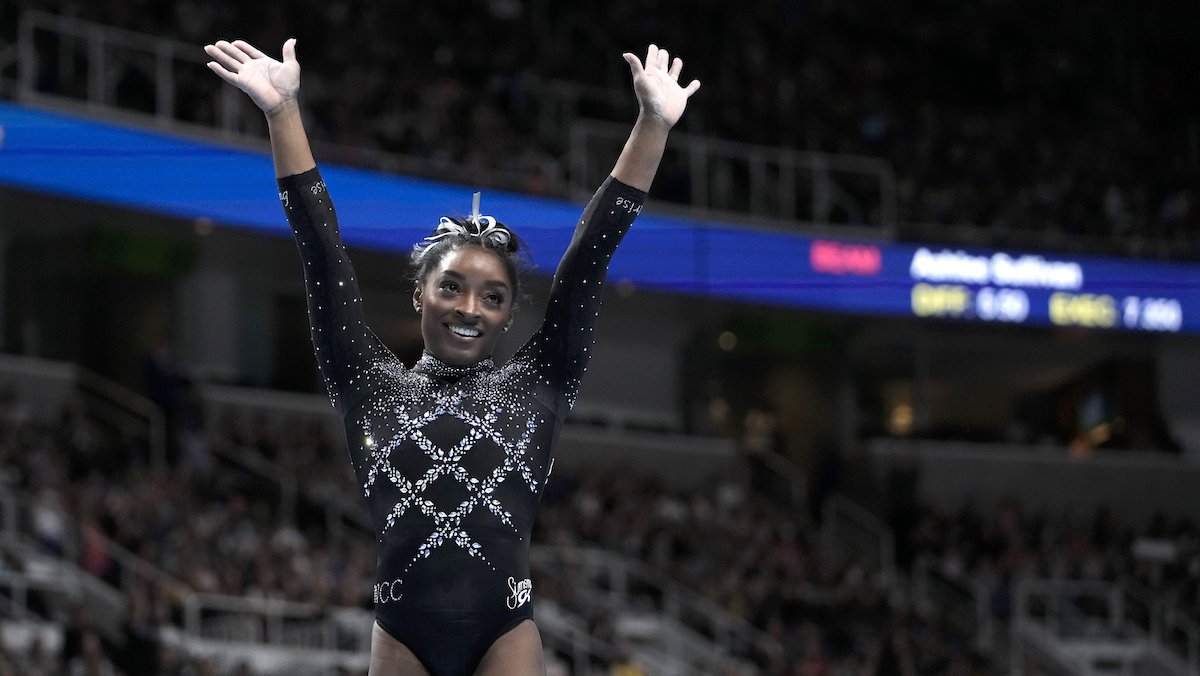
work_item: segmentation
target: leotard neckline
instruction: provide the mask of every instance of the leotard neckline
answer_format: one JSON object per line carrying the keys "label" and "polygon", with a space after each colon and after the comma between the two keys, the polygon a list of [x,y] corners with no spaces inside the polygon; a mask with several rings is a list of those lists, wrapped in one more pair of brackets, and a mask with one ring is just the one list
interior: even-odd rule
{"label": "leotard neckline", "polygon": [[442,361],[427,350],[423,350],[422,356],[411,369],[415,372],[435,376],[443,379],[452,381],[477,372],[494,370],[495,366],[492,356],[470,365],[464,366],[453,366]]}

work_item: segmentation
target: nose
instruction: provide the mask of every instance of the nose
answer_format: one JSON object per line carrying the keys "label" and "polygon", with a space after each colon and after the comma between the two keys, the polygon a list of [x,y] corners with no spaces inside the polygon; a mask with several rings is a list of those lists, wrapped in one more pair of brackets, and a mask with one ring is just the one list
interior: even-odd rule
{"label": "nose", "polygon": [[464,294],[461,301],[456,308],[456,312],[465,319],[470,319],[474,320],[480,317],[479,299],[473,294]]}

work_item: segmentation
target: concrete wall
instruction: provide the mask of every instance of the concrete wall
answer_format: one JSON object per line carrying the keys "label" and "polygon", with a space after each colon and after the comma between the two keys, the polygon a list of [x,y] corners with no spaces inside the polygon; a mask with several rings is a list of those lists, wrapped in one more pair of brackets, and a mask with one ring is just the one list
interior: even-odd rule
{"label": "concrete wall", "polygon": [[987,511],[1003,500],[1014,499],[1028,512],[1043,511],[1051,515],[1089,517],[1103,504],[1113,508],[1123,521],[1135,525],[1145,525],[1156,511],[1200,520],[1200,465],[1172,455],[1131,452],[1102,452],[1085,459],[1070,459],[1065,449],[1017,446],[877,439],[866,445],[876,475],[882,482],[892,467],[915,464],[918,472],[918,491],[920,499],[943,510],[954,511],[969,503]]}
{"label": "concrete wall", "polygon": [[1169,429],[1176,441],[1181,445],[1184,454],[1192,463],[1200,464],[1200,340],[1188,336],[1164,339],[1159,348],[1158,369],[1159,400]]}
{"label": "concrete wall", "polygon": [[52,422],[58,419],[66,403],[76,395],[78,366],[68,363],[0,353],[0,387],[11,390],[15,394],[19,406],[34,419],[44,422]]}
{"label": "concrete wall", "polygon": [[588,471],[609,472],[626,468],[642,478],[653,478],[667,488],[674,490],[700,489],[706,482],[730,474],[740,457],[729,440],[677,435],[663,435],[591,428],[580,425],[568,425],[563,431],[557,447],[553,476],[578,476]]}

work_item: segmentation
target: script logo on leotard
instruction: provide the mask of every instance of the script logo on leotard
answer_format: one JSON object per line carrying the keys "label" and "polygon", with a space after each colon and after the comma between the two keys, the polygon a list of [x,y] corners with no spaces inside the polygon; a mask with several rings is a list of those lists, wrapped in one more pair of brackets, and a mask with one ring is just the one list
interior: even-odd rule
{"label": "script logo on leotard", "polygon": [[289,207],[289,196],[288,191],[284,191],[280,191],[279,194],[280,199],[284,207]]}
{"label": "script logo on leotard", "polygon": [[618,197],[615,203],[618,209],[624,209],[628,213],[636,213],[640,214],[642,207],[642,205],[631,199],[623,197]]}
{"label": "script logo on leotard", "polygon": [[532,583],[530,579],[526,579],[519,581],[512,577],[508,577],[508,584],[511,595],[507,601],[507,605],[510,610],[514,610],[522,606],[530,600],[532,591]]}

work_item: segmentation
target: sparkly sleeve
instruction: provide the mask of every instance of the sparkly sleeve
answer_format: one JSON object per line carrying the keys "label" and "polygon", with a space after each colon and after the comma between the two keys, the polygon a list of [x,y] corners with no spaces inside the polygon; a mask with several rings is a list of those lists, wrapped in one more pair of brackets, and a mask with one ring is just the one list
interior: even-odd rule
{"label": "sparkly sleeve", "polygon": [[576,228],[573,238],[556,271],[543,324],[526,346],[532,350],[540,368],[557,394],[556,410],[562,418],[574,404],[582,376],[586,369],[594,336],[608,265],[619,243],[641,210],[646,196],[645,192],[624,184],[610,176],[602,185],[586,207]]}
{"label": "sparkly sleeve", "polygon": [[294,236],[302,260],[312,339],[316,356],[331,402],[342,415],[356,406],[367,394],[365,371],[375,359],[390,353],[365,326],[359,286],[354,270],[341,239],[335,209],[316,168],[303,173],[278,179],[279,195]]}

